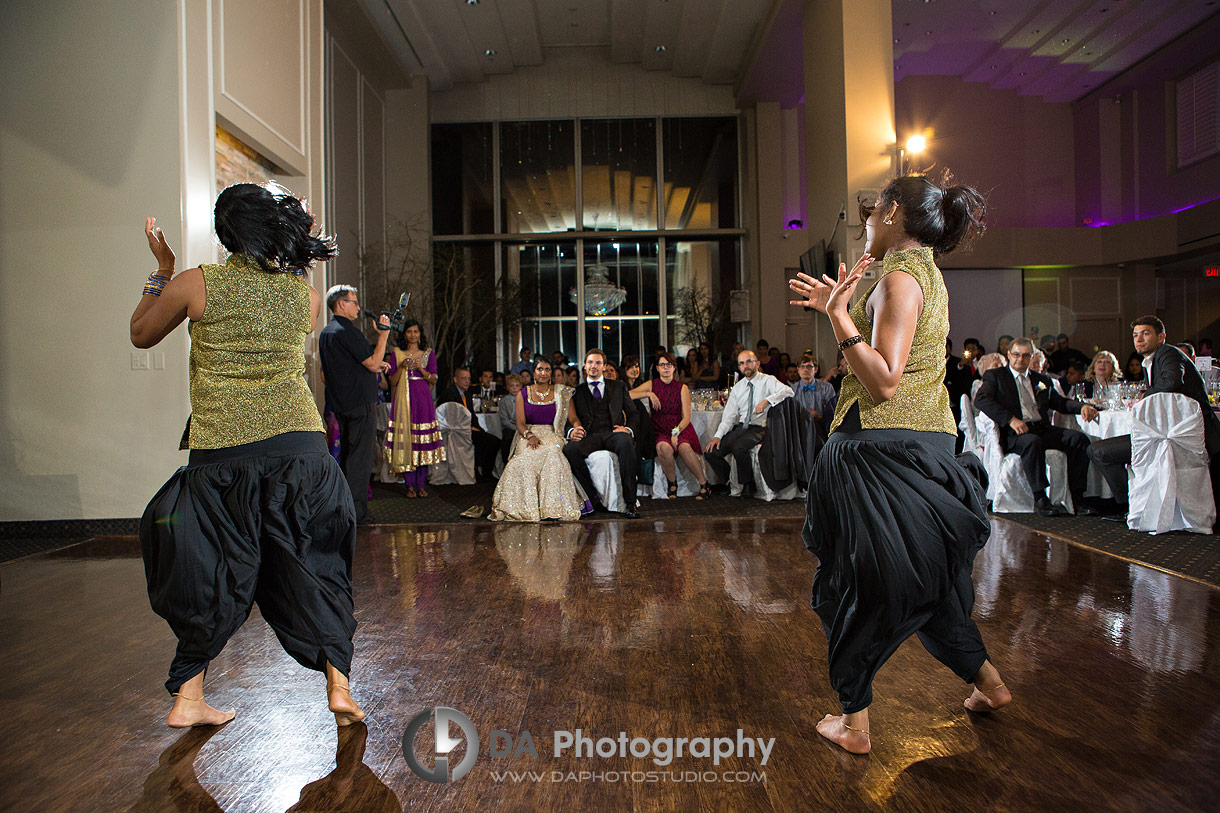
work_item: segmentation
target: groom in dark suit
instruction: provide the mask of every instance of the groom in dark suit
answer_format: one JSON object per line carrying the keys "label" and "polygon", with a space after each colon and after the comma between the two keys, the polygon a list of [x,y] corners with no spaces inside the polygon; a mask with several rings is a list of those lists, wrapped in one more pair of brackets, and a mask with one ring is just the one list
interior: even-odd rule
{"label": "groom in dark suit", "polygon": [[1020,338],[1013,341],[1008,350],[1010,366],[993,369],[986,372],[974,400],[976,406],[997,424],[1004,453],[1018,453],[1035,498],[1035,510],[1041,515],[1048,516],[1067,513],[1063,507],[1051,505],[1046,490],[1049,484],[1045,472],[1045,454],[1048,449],[1062,450],[1067,455],[1069,487],[1077,515],[1097,514],[1095,510],[1084,505],[1082,498],[1087,483],[1089,438],[1080,431],[1058,428],[1051,423],[1049,410],[1080,415],[1086,421],[1096,420],[1097,410],[1091,406],[1068,400],[1057,392],[1049,376],[1029,370],[1033,349],[1030,339]]}
{"label": "groom in dark suit", "polygon": [[607,450],[617,455],[626,517],[631,518],[639,517],[635,507],[638,470],[638,457],[631,428],[637,423],[637,409],[624,384],[617,380],[608,380],[603,377],[605,354],[601,349],[591,349],[586,354],[584,364],[586,380],[576,388],[569,402],[567,443],[562,449],[575,477],[591,500],[597,501],[597,494],[585,459],[594,451]]}

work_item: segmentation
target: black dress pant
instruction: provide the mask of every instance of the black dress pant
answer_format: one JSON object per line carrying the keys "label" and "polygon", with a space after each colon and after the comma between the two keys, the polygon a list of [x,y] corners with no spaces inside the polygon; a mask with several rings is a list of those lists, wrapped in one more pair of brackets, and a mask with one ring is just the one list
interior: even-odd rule
{"label": "black dress pant", "polygon": [[476,430],[472,428],[471,434],[474,447],[477,476],[488,479],[492,478],[496,460],[500,450],[500,439],[485,431]]}
{"label": "black dress pant", "polygon": [[755,486],[750,451],[761,443],[766,431],[764,427],[751,426],[745,427],[739,425],[730,430],[721,440],[719,445],[716,449],[704,452],[704,458],[716,473],[721,483],[728,483],[731,469],[725,457],[732,455],[737,465],[737,475],[741,486]]}
{"label": "black dress pant", "polygon": [[637,499],[638,457],[634,439],[630,433],[604,430],[587,434],[580,441],[570,441],[564,445],[563,452],[574,475],[590,500],[596,500],[598,495],[587,466],[587,456],[595,451],[606,450],[614,454],[618,459],[624,509],[633,512]]}
{"label": "black dress pant", "polygon": [[352,411],[336,414],[340,430],[340,464],[350,489],[357,523],[363,523],[367,512],[368,494],[373,464],[377,453],[376,414],[376,403],[368,403]]}
{"label": "black dress pant", "polygon": [[1004,453],[1017,453],[1021,457],[1022,467],[1035,495],[1044,494],[1049,484],[1046,475],[1045,454],[1047,450],[1061,450],[1067,455],[1069,490],[1074,495],[1082,494],[1087,486],[1090,438],[1077,430],[1058,428],[1044,421],[1028,423],[1029,431],[1025,434],[1019,435],[1009,427],[1005,427],[1003,433]]}

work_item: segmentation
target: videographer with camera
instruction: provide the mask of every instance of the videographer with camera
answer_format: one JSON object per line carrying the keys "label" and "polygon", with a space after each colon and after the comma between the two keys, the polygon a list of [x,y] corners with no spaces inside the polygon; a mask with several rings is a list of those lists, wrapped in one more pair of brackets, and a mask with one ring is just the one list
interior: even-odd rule
{"label": "videographer with camera", "polygon": [[378,395],[378,373],[388,371],[389,366],[384,359],[391,318],[384,314],[377,319],[378,336],[375,347],[370,346],[355,322],[362,314],[355,287],[337,284],[328,290],[325,301],[333,316],[319,336],[319,351],[325,383],[325,396],[340,425],[340,463],[349,486],[356,511],[357,523],[363,523],[367,512],[368,491],[373,463],[377,453],[376,410]]}

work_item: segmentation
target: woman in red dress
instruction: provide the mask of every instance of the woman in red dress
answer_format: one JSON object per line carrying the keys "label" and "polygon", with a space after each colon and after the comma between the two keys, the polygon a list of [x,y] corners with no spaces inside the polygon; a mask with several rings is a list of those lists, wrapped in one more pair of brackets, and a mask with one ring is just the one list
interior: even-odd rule
{"label": "woman in red dress", "polygon": [[673,355],[667,352],[659,356],[656,366],[658,378],[646,382],[629,391],[632,398],[649,397],[651,402],[651,416],[656,438],[657,457],[668,481],[667,495],[670,499],[676,497],[678,488],[675,455],[679,456],[701,485],[695,499],[704,499],[711,494],[700,457],[702,451],[697,433],[691,423],[691,399],[689,387],[676,379],[676,361]]}

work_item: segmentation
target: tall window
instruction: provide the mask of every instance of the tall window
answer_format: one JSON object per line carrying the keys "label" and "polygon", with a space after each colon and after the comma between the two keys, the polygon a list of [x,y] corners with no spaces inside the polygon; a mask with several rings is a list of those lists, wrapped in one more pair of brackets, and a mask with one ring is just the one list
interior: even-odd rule
{"label": "tall window", "polygon": [[715,301],[740,285],[741,228],[737,120],[731,117],[557,120],[433,125],[433,244],[494,246],[494,284],[486,300],[475,307],[491,307],[502,290],[521,291],[520,323],[501,330],[495,347],[471,347],[471,361],[504,369],[523,344],[548,355],[558,350],[577,363],[587,349],[601,346],[614,361],[625,355],[647,356],[655,346],[693,344],[693,338],[679,322],[680,302],[694,289]]}

